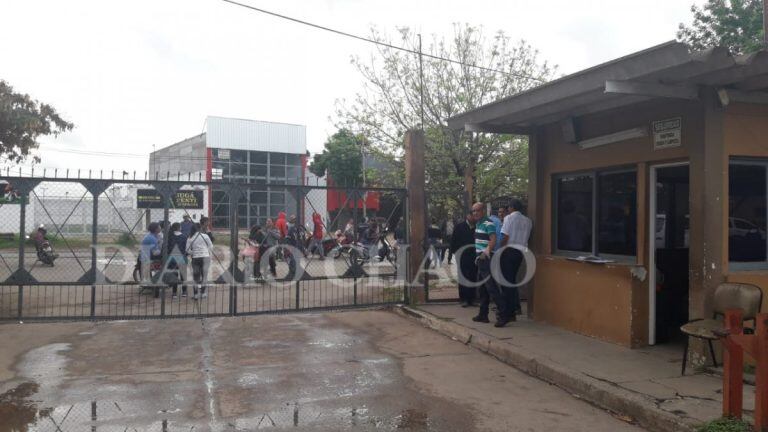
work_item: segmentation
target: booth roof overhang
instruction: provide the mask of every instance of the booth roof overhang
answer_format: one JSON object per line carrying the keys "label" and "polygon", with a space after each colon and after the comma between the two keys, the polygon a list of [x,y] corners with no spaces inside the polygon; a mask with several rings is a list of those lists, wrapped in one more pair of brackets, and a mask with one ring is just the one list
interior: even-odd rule
{"label": "booth roof overhang", "polygon": [[672,41],[551,81],[531,89],[485,105],[450,118],[447,123],[451,129],[479,132],[528,135],[539,126],[661,98],[699,100],[702,88],[715,88],[722,105],[736,102],[768,104],[768,49],[747,55],[733,55],[725,48],[717,47],[703,51],[691,52],[685,44]]}

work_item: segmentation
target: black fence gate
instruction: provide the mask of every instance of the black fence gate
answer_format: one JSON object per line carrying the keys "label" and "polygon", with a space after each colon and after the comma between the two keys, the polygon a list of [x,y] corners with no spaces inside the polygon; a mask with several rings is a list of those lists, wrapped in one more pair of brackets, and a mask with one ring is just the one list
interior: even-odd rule
{"label": "black fence gate", "polygon": [[[350,188],[300,184],[244,183],[224,181],[207,181],[200,176],[184,175],[162,180],[6,176],[0,176],[3,194],[0,198],[0,320],[26,321],[52,320],[142,319],[238,315],[343,308],[406,302],[405,268],[407,248],[401,246],[407,218],[405,189],[388,188]],[[208,221],[213,242],[208,275],[196,296],[192,272],[179,253],[166,247],[175,230],[186,234],[190,226]],[[146,229],[156,223],[162,230],[153,240]],[[138,264],[142,255],[146,256],[144,267]],[[160,246],[156,252],[151,244],[156,241]],[[262,235],[251,230],[259,226]]]}

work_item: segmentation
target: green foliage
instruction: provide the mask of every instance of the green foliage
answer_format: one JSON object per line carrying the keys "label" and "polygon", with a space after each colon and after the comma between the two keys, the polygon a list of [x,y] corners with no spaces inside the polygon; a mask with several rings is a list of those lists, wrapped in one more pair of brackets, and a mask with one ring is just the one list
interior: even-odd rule
{"label": "green foliage", "polygon": [[[456,25],[450,38],[434,36],[423,46],[423,52],[436,57],[451,58],[465,64],[478,65],[503,73],[471,67],[423,56],[423,81],[420,77],[420,64],[418,55],[381,46],[369,61],[355,56],[351,61],[364,79],[364,89],[351,101],[337,100],[335,121],[338,127],[362,132],[370,141],[370,148],[379,158],[392,161],[393,174],[399,176],[399,184],[403,184],[402,156],[404,135],[407,130],[421,127],[422,106],[421,97],[423,91],[424,122],[423,126],[426,133],[426,169],[428,188],[434,192],[447,192],[447,194],[428,194],[432,201],[438,195],[449,196],[455,205],[462,205],[465,190],[473,190],[476,198],[487,200],[500,195],[519,195],[525,192],[527,173],[527,139],[518,136],[470,133],[452,130],[447,125],[448,118],[534,87],[552,78],[556,69],[540,59],[537,51],[523,41],[514,44],[502,31],[487,38],[480,27]],[[372,28],[372,38],[385,43],[419,49],[418,35],[409,28],[401,28],[396,41]]]}
{"label": "green foliage", "polygon": [[702,425],[697,428],[697,432],[752,432],[753,430],[752,426],[747,421],[726,417],[711,421]]}
{"label": "green foliage", "polygon": [[763,0],[707,0],[706,4],[701,8],[694,6],[690,7],[694,17],[692,25],[688,27],[681,23],[677,34],[678,40],[684,42],[696,50],[701,50],[717,46],[727,47],[733,54],[745,54],[757,51],[764,46],[763,37]]}
{"label": "green foliage", "polygon": [[329,138],[326,142],[323,152],[315,155],[308,169],[317,176],[324,176],[327,172],[337,185],[354,186],[360,186],[362,183],[362,151],[363,137],[354,134],[348,130],[342,128]]}
{"label": "green foliage", "polygon": [[122,232],[119,236],[116,241],[116,244],[121,245],[119,246],[130,247],[135,246],[137,243],[137,239],[132,234],[127,232]]}
{"label": "green foliage", "polygon": [[[37,139],[42,136],[52,135],[56,136],[60,133],[71,130],[73,125],[60,117],[52,106],[32,99],[28,94],[15,93],[12,87],[6,82],[0,79],[0,156],[4,156],[8,161],[16,163],[23,161],[29,156],[31,151],[39,147]],[[34,161],[39,161],[39,157],[35,157]]]}

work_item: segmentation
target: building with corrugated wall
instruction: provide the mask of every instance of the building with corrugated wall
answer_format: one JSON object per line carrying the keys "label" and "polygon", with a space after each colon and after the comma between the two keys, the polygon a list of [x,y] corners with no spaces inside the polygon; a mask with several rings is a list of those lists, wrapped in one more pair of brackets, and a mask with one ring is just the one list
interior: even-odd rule
{"label": "building with corrugated wall", "polygon": [[[291,124],[209,116],[205,121],[205,132],[152,152],[150,156],[149,167],[150,176],[159,179],[202,179],[210,181],[220,180],[264,185],[263,190],[251,187],[238,204],[238,227],[246,228],[256,224],[263,225],[268,217],[274,217],[281,211],[289,214],[297,212],[297,200],[286,188],[270,187],[265,185],[300,185],[305,183],[307,158],[306,139],[306,126]],[[208,212],[215,228],[228,228],[230,212],[229,200],[225,192],[214,187],[208,191]]]}

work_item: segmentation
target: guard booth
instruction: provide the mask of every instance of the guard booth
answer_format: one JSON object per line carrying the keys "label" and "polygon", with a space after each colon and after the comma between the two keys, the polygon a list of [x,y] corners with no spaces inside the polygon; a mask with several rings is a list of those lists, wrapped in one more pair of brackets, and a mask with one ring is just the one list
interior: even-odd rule
{"label": "guard booth", "polygon": [[[535,223],[531,247],[537,258],[537,271],[531,288],[529,310],[534,319],[631,348],[681,339],[678,327],[689,319],[710,317],[713,290],[722,282],[747,282],[768,290],[767,227],[768,209],[768,51],[745,56],[732,56],[724,47],[693,53],[683,44],[670,42],[579,72],[449,119],[449,126],[469,132],[528,135],[529,139],[529,192],[527,213]],[[763,311],[768,311],[768,295],[763,296]]]}

